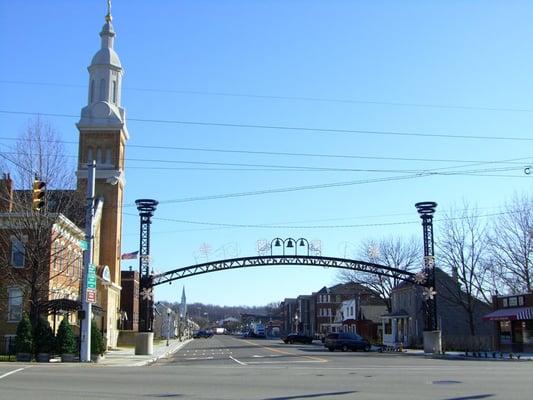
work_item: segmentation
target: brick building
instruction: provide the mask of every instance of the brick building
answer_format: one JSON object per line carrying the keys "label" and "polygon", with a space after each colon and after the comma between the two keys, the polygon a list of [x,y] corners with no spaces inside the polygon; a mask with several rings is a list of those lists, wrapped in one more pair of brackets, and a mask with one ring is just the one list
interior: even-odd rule
{"label": "brick building", "polygon": [[[58,326],[61,319],[67,317],[75,329],[79,328],[76,312],[79,308],[83,253],[81,242],[85,238],[84,232],[63,214],[52,210],[31,211],[31,197],[26,192],[13,190],[14,185],[9,175],[4,175],[0,182],[0,253],[0,336],[2,340],[0,352],[9,352],[14,339],[17,326],[23,314],[27,312],[34,324],[40,316],[48,319],[52,327]],[[53,198],[51,192],[48,197]]]}
{"label": "brick building", "polygon": [[125,330],[138,331],[139,315],[139,287],[140,283],[138,271],[134,271],[130,269],[129,271],[121,271],[121,284],[122,288],[121,297],[121,304],[120,308],[123,314],[121,316],[121,324],[120,329]]}

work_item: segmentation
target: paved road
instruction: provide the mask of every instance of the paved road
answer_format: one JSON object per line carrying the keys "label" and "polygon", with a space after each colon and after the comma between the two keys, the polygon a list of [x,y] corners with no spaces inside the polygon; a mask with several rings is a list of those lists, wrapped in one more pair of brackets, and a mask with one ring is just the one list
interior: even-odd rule
{"label": "paved road", "polygon": [[[169,358],[147,367],[130,368],[72,365],[35,365],[16,372],[20,366],[5,363],[0,365],[0,399],[123,399],[152,399],[163,398],[221,400],[229,399],[280,400],[315,399],[325,400],[362,399],[437,399],[441,400],[494,399],[531,399],[533,391],[533,362],[521,362],[442,360],[396,354],[327,352],[320,345],[286,345],[278,341],[252,340],[221,336],[208,339],[196,339]],[[16,371],[10,375],[2,377],[7,371]]]}

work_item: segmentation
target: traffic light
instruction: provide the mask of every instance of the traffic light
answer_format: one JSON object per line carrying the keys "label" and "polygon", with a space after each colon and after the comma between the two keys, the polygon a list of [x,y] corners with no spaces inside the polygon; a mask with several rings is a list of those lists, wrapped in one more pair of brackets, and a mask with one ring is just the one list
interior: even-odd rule
{"label": "traffic light", "polygon": [[46,183],[37,179],[33,182],[32,199],[32,209],[35,211],[39,211],[44,208],[45,204],[45,193]]}

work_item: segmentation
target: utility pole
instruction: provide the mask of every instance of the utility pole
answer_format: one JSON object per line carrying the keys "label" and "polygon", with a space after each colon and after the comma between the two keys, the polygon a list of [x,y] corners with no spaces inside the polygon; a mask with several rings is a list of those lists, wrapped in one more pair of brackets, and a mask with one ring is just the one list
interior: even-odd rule
{"label": "utility pole", "polygon": [[87,197],[86,216],[85,220],[86,226],[86,242],[87,248],[84,252],[84,264],[82,282],[82,300],[83,318],[80,322],[81,339],[80,362],[91,362],[91,327],[92,305],[88,300],[87,288],[89,269],[93,259],[94,216],[95,190],[95,173],[96,165],[94,160],[87,164]]}

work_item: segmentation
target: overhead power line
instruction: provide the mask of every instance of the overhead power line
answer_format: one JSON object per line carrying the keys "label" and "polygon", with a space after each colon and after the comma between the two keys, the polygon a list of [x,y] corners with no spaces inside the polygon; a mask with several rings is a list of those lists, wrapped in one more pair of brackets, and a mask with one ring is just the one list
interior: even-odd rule
{"label": "overhead power line", "polygon": [[[380,223],[350,224],[322,225],[297,225],[299,226],[280,224],[244,224],[220,223],[201,221],[195,221],[178,219],[161,217],[152,217],[152,219],[161,221],[174,222],[184,224],[202,225],[205,226],[227,228],[254,228],[277,229],[334,229],[349,228],[372,227],[377,227],[401,225],[416,224],[420,224],[420,220],[400,221],[392,221]],[[502,212],[482,214],[471,216],[448,217],[435,219],[434,222],[440,222],[458,220],[473,218],[485,218],[503,215],[512,213],[515,211],[502,211]],[[124,215],[138,217],[138,214],[124,213]]]}
{"label": "overhead power line", "polygon": [[[347,104],[376,105],[402,107],[445,109],[480,111],[496,111],[509,112],[532,113],[533,109],[525,107],[498,107],[494,106],[458,105],[427,103],[419,103],[353,99],[348,99],[308,96],[291,96],[228,92],[224,91],[213,91],[170,89],[146,88],[124,86],[122,90],[129,91],[133,91],[176,94],[242,98],[249,98],[263,100],[275,100],[296,101]],[[61,83],[26,81],[20,81],[0,80],[1,84],[44,86],[86,88],[88,85]]]}
{"label": "overhead power line", "polygon": [[[453,162],[468,163],[491,164],[524,164],[518,160],[529,160],[533,159],[533,154],[532,156],[517,158],[509,161],[487,160],[455,159],[427,158],[402,157],[390,156],[374,156],[345,154],[312,153],[290,152],[258,151],[254,150],[230,149],[195,147],[165,146],[144,145],[127,144],[128,148],[152,149],[159,150],[169,150],[212,153],[233,154],[256,155],[279,156],[301,157],[320,158],[349,159],[375,160],[390,161],[423,162]],[[14,137],[0,137],[0,140],[17,141],[21,139]],[[58,142],[65,144],[73,144],[78,145],[79,141],[71,141],[59,140]],[[126,158],[127,162],[133,159]]]}
{"label": "overhead power line", "polygon": [[[182,198],[178,199],[158,201],[160,205],[202,201],[220,199],[254,196],[267,194],[284,193],[299,191],[338,187],[350,186],[373,183],[386,182],[412,179],[437,175],[444,176],[462,175],[466,173],[462,171],[438,172],[427,171],[409,175],[393,176],[378,178],[320,184],[311,185],[295,186],[251,191],[201,196]],[[467,171],[468,174],[483,171],[477,170]],[[124,207],[134,207],[136,204],[125,204]]]}
{"label": "overhead power line", "polygon": [[[172,120],[156,119],[146,119],[129,117],[128,122],[136,122],[166,124],[172,124],[192,126],[205,126],[223,128],[236,128],[266,130],[275,130],[287,132],[326,133],[351,135],[356,134],[363,134],[387,136],[418,137],[449,139],[482,140],[509,141],[521,141],[526,142],[533,141],[533,137],[494,136],[478,135],[454,134],[443,134],[412,132],[366,130],[344,129],[325,128],[293,126],[257,124],[233,123],[224,123],[205,121]],[[79,118],[79,115],[70,114],[54,113],[31,112],[25,111],[0,110],[0,114],[21,115],[38,115],[52,117]]]}

